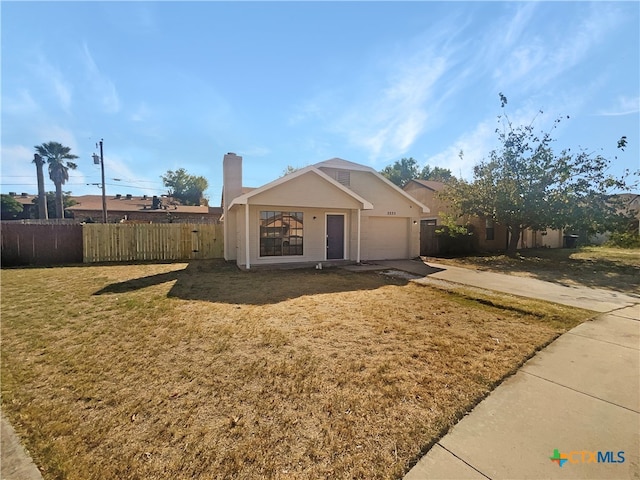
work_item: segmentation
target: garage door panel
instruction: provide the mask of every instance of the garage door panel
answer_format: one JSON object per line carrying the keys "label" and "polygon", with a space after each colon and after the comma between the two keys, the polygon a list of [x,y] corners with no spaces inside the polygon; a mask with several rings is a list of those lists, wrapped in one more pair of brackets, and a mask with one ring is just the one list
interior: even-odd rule
{"label": "garage door panel", "polygon": [[400,259],[408,257],[409,234],[408,227],[408,219],[404,217],[369,217],[367,222],[366,229],[363,233],[364,240],[362,258],[367,260]]}

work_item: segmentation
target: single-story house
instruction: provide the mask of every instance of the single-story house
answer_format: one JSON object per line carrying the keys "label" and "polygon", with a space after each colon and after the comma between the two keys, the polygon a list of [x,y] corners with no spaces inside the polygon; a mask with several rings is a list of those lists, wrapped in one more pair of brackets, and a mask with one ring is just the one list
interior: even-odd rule
{"label": "single-story house", "polygon": [[421,215],[429,212],[428,208],[369,167],[337,158],[302,168],[255,189],[249,190],[242,187],[242,157],[229,152],[223,158],[224,240],[224,258],[229,261],[235,261],[241,268],[278,263],[292,263],[349,261],[358,263],[371,260],[413,258],[419,255],[419,222]]}
{"label": "single-story house", "polygon": [[22,205],[23,211],[15,216],[15,219],[28,219],[37,217],[37,205],[33,202],[37,202],[37,195],[30,194],[25,192],[19,194],[15,192],[9,192],[9,195],[15,200]]}
{"label": "single-story house", "polygon": [[[629,231],[640,234],[640,194],[634,193],[621,193],[613,195],[613,196],[617,203],[617,213],[630,216]],[[599,233],[588,238],[589,243],[600,245],[610,240],[610,232]]]}
{"label": "single-story house", "polygon": [[[438,253],[428,241],[434,238],[435,229],[443,224],[443,215],[452,214],[452,208],[437,195],[446,188],[446,184],[438,181],[412,179],[402,189],[430,209],[430,213],[421,216],[421,230],[423,238],[421,249],[421,255],[430,255]],[[475,247],[479,250],[488,252],[506,250],[509,240],[509,233],[506,227],[495,222],[490,218],[474,216],[465,216],[458,219],[457,223],[461,225],[471,225],[475,236]],[[548,229],[544,231],[536,231],[527,228],[522,233],[518,248],[562,248],[564,239],[562,231]]]}
{"label": "single-story house", "polygon": [[[123,195],[117,194],[106,196],[107,217],[108,223],[128,222],[161,223],[219,223],[222,212],[220,207],[196,206],[189,206],[181,205],[169,197]],[[74,219],[81,221],[87,221],[102,222],[102,195],[85,195],[70,197],[77,203],[64,209],[71,213]]]}

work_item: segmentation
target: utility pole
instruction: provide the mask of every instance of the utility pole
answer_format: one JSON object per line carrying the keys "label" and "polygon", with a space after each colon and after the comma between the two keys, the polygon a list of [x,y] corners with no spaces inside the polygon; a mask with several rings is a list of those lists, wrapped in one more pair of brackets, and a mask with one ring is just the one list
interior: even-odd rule
{"label": "utility pole", "polygon": [[103,145],[103,139],[101,139],[99,143],[100,154],[99,158],[95,153],[93,156],[94,163],[101,163],[102,193],[102,223],[107,223],[107,213],[106,196],[105,173],[104,168]]}

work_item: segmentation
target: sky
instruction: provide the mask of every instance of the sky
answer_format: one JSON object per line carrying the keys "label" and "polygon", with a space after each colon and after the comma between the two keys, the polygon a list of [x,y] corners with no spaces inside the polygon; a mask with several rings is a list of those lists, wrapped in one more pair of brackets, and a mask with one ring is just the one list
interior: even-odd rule
{"label": "sky", "polygon": [[[1,1],[1,192],[37,193],[34,146],[53,140],[68,146],[80,158],[64,189],[75,195],[100,194],[100,167],[91,160],[98,141],[103,139],[107,194],[159,195],[166,192],[160,176],[179,167],[208,180],[210,205],[219,205],[222,183],[222,157],[230,151],[243,156],[243,185],[256,187],[280,177],[288,166],[302,167],[335,157],[381,169],[404,157],[413,157],[422,166],[449,168],[456,176],[471,179],[474,166],[497,147],[498,116],[506,112],[513,124],[533,124],[538,131],[549,131],[557,117],[564,118],[553,131],[555,150],[584,148],[612,159],[611,174],[640,169],[640,2],[20,2]],[[629,142],[624,152],[615,147],[622,134]],[[499,92],[509,98],[505,112],[500,108]],[[47,177],[46,190],[55,190]]]}

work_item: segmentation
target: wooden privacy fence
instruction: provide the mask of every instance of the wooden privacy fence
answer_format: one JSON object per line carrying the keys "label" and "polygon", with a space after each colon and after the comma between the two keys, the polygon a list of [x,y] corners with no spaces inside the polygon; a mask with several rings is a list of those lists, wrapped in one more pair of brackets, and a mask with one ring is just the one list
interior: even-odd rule
{"label": "wooden privacy fence", "polygon": [[85,224],[82,231],[83,241],[83,259],[84,263],[122,261],[161,260],[178,260],[219,258],[223,257],[223,225],[217,224]]}
{"label": "wooden privacy fence", "polygon": [[24,224],[20,222],[2,222],[1,229],[1,261],[3,266],[34,265],[49,265],[71,263],[80,263],[82,259],[82,225],[48,224]]}

